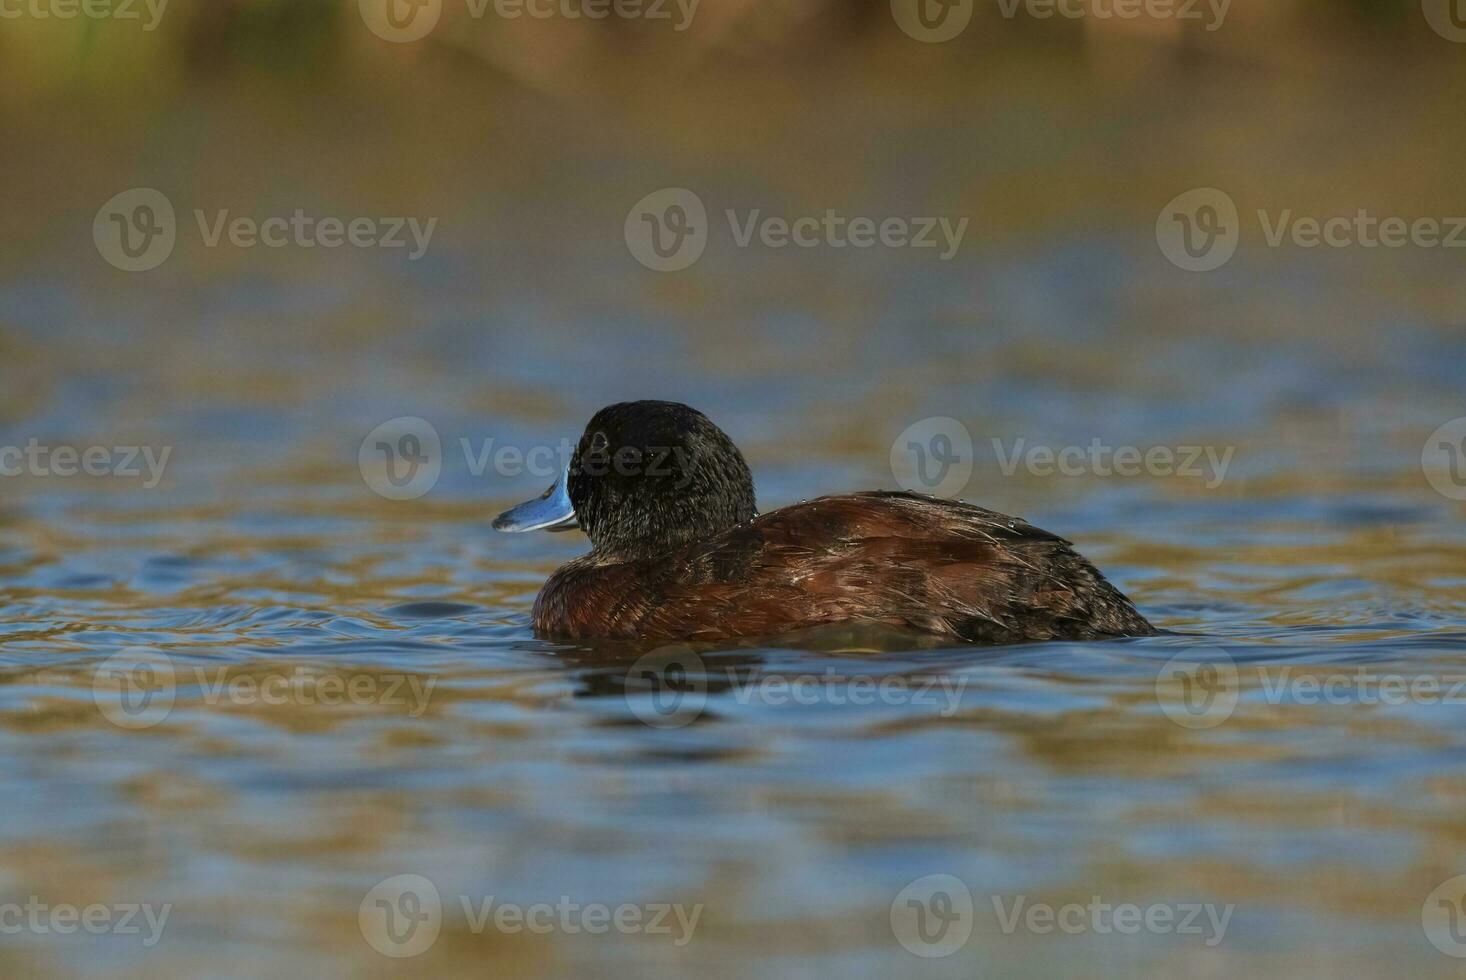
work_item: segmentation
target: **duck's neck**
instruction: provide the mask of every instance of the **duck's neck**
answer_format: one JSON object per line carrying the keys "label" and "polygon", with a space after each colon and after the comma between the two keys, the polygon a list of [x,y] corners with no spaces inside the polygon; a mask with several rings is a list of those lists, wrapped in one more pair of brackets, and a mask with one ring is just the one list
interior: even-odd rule
{"label": "duck's neck", "polygon": [[660,557],[717,537],[757,516],[752,502],[728,502],[716,507],[708,507],[705,502],[694,499],[679,498],[653,510],[642,511],[633,507],[620,509],[611,520],[598,520],[594,514],[581,517],[581,523],[592,542],[594,556],[603,561],[633,561]]}

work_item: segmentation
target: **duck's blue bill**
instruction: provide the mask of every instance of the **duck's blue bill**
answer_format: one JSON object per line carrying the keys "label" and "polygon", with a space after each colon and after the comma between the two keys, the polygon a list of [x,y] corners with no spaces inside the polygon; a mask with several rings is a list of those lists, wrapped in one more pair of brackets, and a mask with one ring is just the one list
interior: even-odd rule
{"label": "duck's blue bill", "polygon": [[562,472],[556,482],[539,497],[516,506],[500,514],[493,522],[493,527],[501,531],[518,532],[537,530],[562,531],[578,527],[575,511],[568,494],[566,473]]}

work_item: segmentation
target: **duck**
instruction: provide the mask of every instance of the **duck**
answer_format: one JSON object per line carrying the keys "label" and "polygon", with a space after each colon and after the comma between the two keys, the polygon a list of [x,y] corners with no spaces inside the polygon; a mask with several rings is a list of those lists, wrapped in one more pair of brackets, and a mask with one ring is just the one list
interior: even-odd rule
{"label": "duck", "polygon": [[751,470],[731,438],[700,411],[678,402],[643,400],[611,404],[593,415],[557,479],[543,494],[499,514],[492,527],[507,532],[583,530],[591,551],[562,565],[546,580],[532,607],[535,635],[552,640],[726,641],[778,636],[818,627],[868,624],[935,636],[958,643],[991,644],[1145,636],[1159,631],[1066,539],[1016,518],[963,502],[904,491],[878,490],[822,496],[759,514]]}

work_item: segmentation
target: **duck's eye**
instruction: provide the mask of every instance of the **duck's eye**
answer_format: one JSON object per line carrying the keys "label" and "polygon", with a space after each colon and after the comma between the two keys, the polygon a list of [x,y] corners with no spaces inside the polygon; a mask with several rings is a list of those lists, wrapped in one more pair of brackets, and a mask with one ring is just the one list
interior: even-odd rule
{"label": "duck's eye", "polygon": [[596,432],[592,438],[590,446],[590,451],[596,453],[603,452],[607,450],[609,443],[608,439],[604,432]]}

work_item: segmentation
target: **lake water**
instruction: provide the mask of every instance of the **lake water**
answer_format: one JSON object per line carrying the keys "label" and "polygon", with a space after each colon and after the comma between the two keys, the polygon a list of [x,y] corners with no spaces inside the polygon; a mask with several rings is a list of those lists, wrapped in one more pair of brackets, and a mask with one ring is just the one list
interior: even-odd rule
{"label": "lake water", "polygon": [[[28,155],[6,193],[20,242],[0,280],[0,444],[105,449],[113,476],[19,475],[0,479],[0,899],[0,967],[7,975],[1006,976],[1457,975],[1466,864],[1466,487],[1421,463],[1431,433],[1466,414],[1466,282],[1448,250],[1271,248],[1253,213],[1462,215],[1458,134],[1444,125],[1458,80],[1366,67],[1335,91],[1221,67],[1154,92],[1121,77],[1080,99],[1025,66],[944,69],[943,87],[900,61],[871,67],[887,88],[804,76],[787,102],[719,103],[720,78],[619,113],[456,75],[401,74],[390,98],[360,88],[289,102],[267,81],[187,90],[118,112],[71,101],[6,114]],[[970,649],[841,632],[740,649],[567,646],[534,638],[527,611],[548,572],[587,547],[580,535],[496,535],[488,521],[550,480],[493,452],[552,452],[603,403],[636,396],[683,399],[711,415],[745,450],[766,509],[831,491],[896,486],[891,447],[909,425],[952,416],[974,440],[962,495],[1068,536],[1172,636]],[[428,254],[207,246],[192,212],[287,216],[293,212],[439,217]],[[961,251],[739,247],[723,212],[973,217]],[[100,260],[87,230],[101,202],[133,185],[162,188],[180,215],[174,255],[156,271],[124,274]],[[693,187],[711,215],[707,253],[686,273],[655,274],[633,261],[621,234],[628,207],[658,187]],[[1224,186],[1248,221],[1235,259],[1211,274],[1179,271],[1156,248],[1154,216],[1177,193]],[[404,415],[431,423],[441,473],[416,500],[374,493],[358,462],[370,431]],[[1049,475],[1041,449],[1097,446],[1198,456],[1183,473]],[[1392,137],[1326,150],[1313,141],[1349,125]],[[97,905],[95,935],[65,918]]]}

